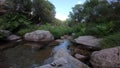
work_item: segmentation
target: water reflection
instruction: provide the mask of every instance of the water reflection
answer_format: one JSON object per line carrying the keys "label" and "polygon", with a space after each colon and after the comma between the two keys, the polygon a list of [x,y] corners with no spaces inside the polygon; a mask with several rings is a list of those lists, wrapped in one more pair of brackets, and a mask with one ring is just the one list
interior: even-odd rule
{"label": "water reflection", "polygon": [[[42,45],[38,43],[28,43],[33,45],[31,46],[30,44],[30,46],[26,45],[23,43],[19,45],[15,46],[17,47],[6,49],[8,50],[4,50],[3,52],[7,58],[6,57],[7,62],[11,65],[11,68],[32,68],[40,66],[44,64],[47,64],[52,62],[53,60],[53,56],[51,55],[55,55],[51,53],[55,53],[61,48],[62,48],[68,51],[68,50],[67,48],[70,43],[68,40],[63,40],[65,41],[59,44],[60,45],[53,47],[55,48],[49,47],[47,47],[40,49],[35,50],[37,49],[35,47],[39,47],[39,45]],[[34,46],[35,46],[34,48],[33,46]]]}
{"label": "water reflection", "polygon": [[27,46],[23,44],[24,45],[19,45],[13,48],[11,48],[7,50],[4,51],[4,53],[7,58],[6,59],[8,63],[11,63],[9,64],[13,67],[11,68],[32,68],[39,65],[42,65],[42,62],[50,56],[52,51],[52,48],[49,47],[38,50],[34,50],[34,49]]}

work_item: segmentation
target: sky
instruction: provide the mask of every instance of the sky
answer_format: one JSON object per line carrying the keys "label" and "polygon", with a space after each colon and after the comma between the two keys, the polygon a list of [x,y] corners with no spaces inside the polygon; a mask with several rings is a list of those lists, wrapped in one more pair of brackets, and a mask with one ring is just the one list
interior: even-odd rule
{"label": "sky", "polygon": [[53,4],[55,4],[53,5],[57,8],[55,9],[56,11],[56,16],[54,16],[58,19],[62,20],[66,20],[68,17],[70,11],[72,11],[72,7],[73,7],[77,4],[81,4],[85,2],[85,0],[48,0]]}

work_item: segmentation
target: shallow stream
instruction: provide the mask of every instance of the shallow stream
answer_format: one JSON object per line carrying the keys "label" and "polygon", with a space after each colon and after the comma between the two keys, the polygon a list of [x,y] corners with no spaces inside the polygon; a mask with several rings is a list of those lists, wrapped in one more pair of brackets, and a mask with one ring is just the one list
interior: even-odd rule
{"label": "shallow stream", "polygon": [[52,62],[52,57],[54,52],[55,53],[61,48],[65,48],[63,49],[68,50],[67,47],[70,43],[68,40],[63,40],[65,41],[61,43],[57,46],[53,47],[47,47],[47,46],[44,48],[38,50],[34,50],[34,49],[29,47],[24,44],[26,43],[18,44],[17,45],[17,46],[13,48],[9,48],[9,49],[3,51],[3,53],[5,56],[5,61],[8,65],[9,63],[9,68],[32,68],[43,65],[44,64],[46,64]]}

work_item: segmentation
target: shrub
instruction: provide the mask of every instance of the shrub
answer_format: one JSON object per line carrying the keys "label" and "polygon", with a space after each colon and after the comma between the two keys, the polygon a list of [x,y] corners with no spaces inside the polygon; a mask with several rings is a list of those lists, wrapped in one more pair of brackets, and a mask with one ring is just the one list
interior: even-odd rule
{"label": "shrub", "polygon": [[7,37],[2,33],[0,31],[0,41],[2,38],[2,40]]}
{"label": "shrub", "polygon": [[18,31],[17,34],[21,36],[25,35],[25,33],[31,32],[38,29],[38,26],[34,25],[30,25],[30,27],[28,28],[23,28]]}
{"label": "shrub", "polygon": [[74,37],[77,37],[83,35],[87,35],[88,33],[88,29],[86,24],[85,23],[81,23],[79,24],[78,24],[72,27],[72,32],[75,33]]}
{"label": "shrub", "polygon": [[71,34],[71,28],[67,26],[56,26],[50,30],[51,33],[57,38],[58,38],[64,35],[68,35]]}
{"label": "shrub", "polygon": [[72,32],[72,30],[69,26],[61,24],[57,25],[58,24],[54,25],[46,24],[47,25],[42,25],[37,29],[43,30],[47,30],[51,32],[54,36],[55,38],[59,38],[64,35],[69,34],[73,33]]}
{"label": "shrub", "polygon": [[94,35],[100,37],[102,37],[112,34],[113,26],[114,26],[112,22],[108,23],[104,23],[98,24],[93,24],[93,26],[89,27],[88,30],[89,33],[87,34]]}
{"label": "shrub", "polygon": [[27,17],[21,14],[17,13],[13,14],[6,14],[0,17],[0,29],[7,30],[12,31],[10,32],[15,32],[20,30],[21,29],[30,27],[31,22],[27,19]]}
{"label": "shrub", "polygon": [[112,35],[110,35],[104,38],[102,42],[101,43],[102,48],[108,48],[118,46],[120,46],[120,32],[118,33],[116,33]]}

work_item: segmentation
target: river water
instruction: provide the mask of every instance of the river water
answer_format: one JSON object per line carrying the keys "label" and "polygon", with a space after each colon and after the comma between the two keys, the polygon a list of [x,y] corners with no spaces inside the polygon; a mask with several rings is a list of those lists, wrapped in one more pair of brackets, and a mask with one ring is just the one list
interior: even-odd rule
{"label": "river water", "polygon": [[23,43],[21,44],[17,44],[17,46],[13,48],[9,48],[9,49],[3,51],[4,55],[5,55],[5,59],[6,63],[10,64],[9,65],[9,68],[32,68],[40,66],[44,64],[46,64],[52,62],[52,58],[54,57],[52,57],[60,48],[64,48],[65,50],[69,50],[67,48],[70,43],[68,40],[63,40],[65,41],[61,43],[57,46],[53,47],[46,47],[39,50],[35,50],[27,46]]}

